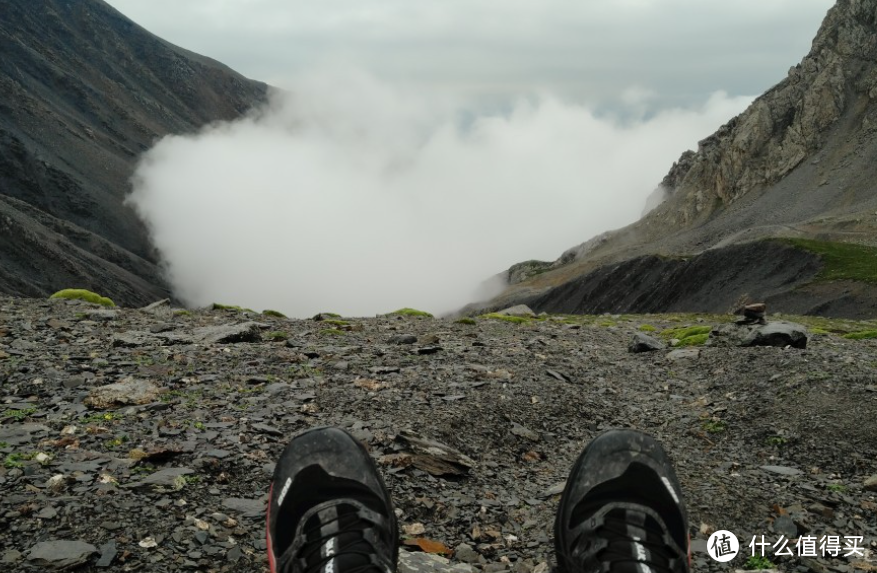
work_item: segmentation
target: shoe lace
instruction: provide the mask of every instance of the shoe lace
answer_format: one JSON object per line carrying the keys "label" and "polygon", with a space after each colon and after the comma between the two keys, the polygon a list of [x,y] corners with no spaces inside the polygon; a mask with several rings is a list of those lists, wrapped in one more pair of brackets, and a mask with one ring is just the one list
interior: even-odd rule
{"label": "shoe lace", "polygon": [[581,549],[585,559],[589,557],[600,563],[603,572],[673,573],[685,572],[684,564],[681,569],[679,565],[685,561],[677,549],[668,543],[665,529],[661,523],[645,513],[630,509],[616,509],[607,513],[592,532],[581,537],[588,537]]}
{"label": "shoe lace", "polygon": [[353,500],[340,500],[321,504],[306,514],[302,531],[285,555],[280,570],[284,573],[386,573],[392,570],[390,553],[380,535],[380,527],[386,527],[384,518]]}

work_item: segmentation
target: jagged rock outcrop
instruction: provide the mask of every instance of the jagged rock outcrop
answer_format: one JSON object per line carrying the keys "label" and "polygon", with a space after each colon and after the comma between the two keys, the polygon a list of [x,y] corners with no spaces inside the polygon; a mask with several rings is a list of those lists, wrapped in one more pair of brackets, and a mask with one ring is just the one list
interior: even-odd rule
{"label": "jagged rock outcrop", "polygon": [[124,201],[138,156],[165,134],[191,132],[215,120],[237,118],[265,98],[267,85],[250,81],[217,62],[172,45],[147,32],[101,0],[4,0],[0,5],[0,163],[0,292],[37,297],[65,287],[82,287],[101,291],[123,304],[143,304],[167,294],[143,225]]}
{"label": "jagged rock outcrop", "polygon": [[665,187],[681,199],[667,205],[659,215],[672,224],[689,224],[720,205],[726,207],[752,191],[777,183],[832,138],[831,128],[845,115],[866,125],[873,121],[872,101],[877,95],[877,3],[872,0],[841,0],[829,12],[814,40],[812,50],[801,63],[791,68],[786,78],[758,99],[742,114],[723,126],[713,135],[702,141],[696,154],[686,152],[665,180]]}
{"label": "jagged rock outcrop", "polygon": [[[851,242],[877,247],[877,154],[877,0],[839,0],[823,21],[809,53],[781,82],[754,101],[748,109],[699,143],[697,151],[683,153],[650,199],[664,199],[637,222],[625,228],[604,233],[566,251],[548,270],[511,286],[495,300],[480,306],[487,309],[527,302],[537,311],[547,310],[533,300],[557,300],[552,291],[576,283],[593,297],[617,300],[618,296],[596,293],[585,277],[602,277],[639,258],[654,255],[662,257],[689,257],[715,249],[730,258],[740,251],[722,250],[733,245],[778,237]],[[795,292],[813,278],[802,275],[786,284],[787,299],[800,308],[800,297]],[[727,260],[730,268],[769,270],[771,261],[751,260]],[[814,309],[835,308],[826,289],[816,287],[819,303],[807,307]],[[865,291],[876,287],[847,285],[863,300],[875,299]],[[661,287],[681,291],[689,287],[665,281]],[[843,297],[848,289],[836,289],[836,297]],[[785,295],[771,291],[778,301]],[[591,311],[603,311],[588,303]],[[705,292],[714,285],[704,284]],[[848,311],[849,303],[839,305]]]}

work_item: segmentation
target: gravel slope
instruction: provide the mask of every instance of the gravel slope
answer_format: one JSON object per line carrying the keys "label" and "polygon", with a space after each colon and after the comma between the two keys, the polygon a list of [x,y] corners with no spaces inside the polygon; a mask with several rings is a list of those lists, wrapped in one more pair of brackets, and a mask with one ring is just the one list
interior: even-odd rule
{"label": "gravel slope", "polygon": [[[379,460],[404,525],[426,538],[457,550],[449,565],[522,573],[552,565],[552,518],[565,475],[583,445],[605,427],[634,427],[659,436],[675,460],[687,500],[697,569],[727,570],[707,559],[703,533],[713,528],[735,531],[744,547],[733,564],[742,566],[753,534],[778,539],[777,531],[864,536],[866,546],[877,540],[877,495],[862,485],[877,472],[877,340],[852,341],[830,334],[812,335],[807,349],[703,347],[696,358],[671,359],[670,350],[630,355],[626,346],[642,323],[661,328],[698,323],[698,317],[593,317],[519,324],[484,319],[471,326],[440,319],[389,317],[350,320],[345,324],[283,319],[233,311],[107,310],[77,302],[0,298],[0,469],[0,565],[5,572],[53,569],[36,559],[45,551],[55,560],[66,549],[84,571],[265,571],[263,509],[273,460],[293,433],[317,425],[339,425],[352,430]],[[777,559],[781,570],[850,571],[874,566],[862,558]],[[109,405],[107,393],[97,388],[131,378],[132,387],[156,391],[137,404]],[[457,451],[442,462],[417,455],[410,434],[437,441]],[[436,476],[437,465],[459,474]],[[122,398],[137,398],[130,388]]]}

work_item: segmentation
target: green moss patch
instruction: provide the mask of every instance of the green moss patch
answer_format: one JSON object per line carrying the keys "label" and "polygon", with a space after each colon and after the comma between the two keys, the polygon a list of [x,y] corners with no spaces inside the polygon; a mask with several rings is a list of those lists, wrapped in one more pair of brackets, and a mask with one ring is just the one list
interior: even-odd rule
{"label": "green moss patch", "polygon": [[499,320],[513,323],[517,324],[526,323],[533,321],[533,319],[523,317],[513,316],[509,316],[496,313],[490,313],[481,316],[480,318],[486,319]]}
{"label": "green moss patch", "polygon": [[817,278],[823,280],[852,280],[873,283],[877,283],[877,248],[854,244],[804,239],[781,239],[782,242],[815,254],[819,256],[824,265]]}
{"label": "green moss patch", "polygon": [[847,339],[854,340],[873,339],[877,338],[877,330],[867,330],[865,331],[852,332],[844,335],[843,337]]}
{"label": "green moss patch", "polygon": [[676,345],[676,347],[680,347],[697,346],[705,344],[709,338],[710,334],[695,334],[681,339],[679,341]]}
{"label": "green moss patch", "polygon": [[412,317],[422,317],[433,318],[432,314],[427,312],[407,307],[399,309],[388,314],[388,316],[397,315]]}
{"label": "green moss patch", "polygon": [[712,326],[690,326],[688,327],[672,328],[661,331],[660,336],[667,339],[675,339],[682,340],[689,337],[706,334],[707,336],[712,330]]}
{"label": "green moss patch", "polygon": [[643,324],[638,327],[638,330],[645,332],[653,332],[657,330],[657,328],[649,324]]}
{"label": "green moss patch", "polygon": [[263,310],[261,314],[265,316],[280,318],[287,318],[286,315],[278,311],[269,309],[267,310]]}
{"label": "green moss patch", "polygon": [[274,341],[281,341],[289,339],[289,333],[282,331],[273,331],[268,333],[264,336],[268,339]]}
{"label": "green moss patch", "polygon": [[83,289],[64,289],[53,294],[50,298],[56,299],[80,300],[108,307],[116,307],[115,303],[110,298],[104,297],[96,293]]}

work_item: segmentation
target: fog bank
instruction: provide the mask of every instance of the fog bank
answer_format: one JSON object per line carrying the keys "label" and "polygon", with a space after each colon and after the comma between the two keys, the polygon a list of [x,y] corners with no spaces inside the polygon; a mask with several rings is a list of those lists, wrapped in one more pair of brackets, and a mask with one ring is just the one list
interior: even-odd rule
{"label": "fog bank", "polygon": [[381,82],[363,73],[335,70],[301,77],[292,93],[273,93],[269,106],[241,120],[213,125],[194,135],[166,137],[145,154],[137,170],[130,202],[148,225],[176,296],[193,307],[218,302],[261,309],[272,308],[300,318],[324,310],[349,315],[373,315],[408,305],[441,314],[472,301],[481,281],[515,263],[528,259],[554,260],[562,251],[601,232],[633,222],[642,211],[646,198],[680,155],[744,108],[752,99],[715,94],[697,108],[649,111],[650,92],[634,88],[619,96],[623,117],[602,116],[587,108],[546,94],[522,98],[502,112],[474,110],[470,104]]}

